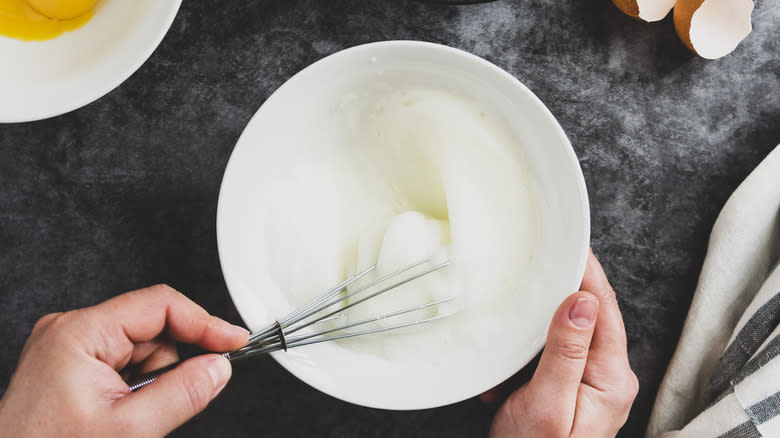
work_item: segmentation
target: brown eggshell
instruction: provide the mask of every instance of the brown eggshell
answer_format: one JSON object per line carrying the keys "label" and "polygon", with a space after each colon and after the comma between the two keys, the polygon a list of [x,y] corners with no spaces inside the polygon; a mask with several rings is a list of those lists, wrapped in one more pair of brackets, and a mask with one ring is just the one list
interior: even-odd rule
{"label": "brown eggshell", "polygon": [[673,15],[675,27],[679,37],[686,46],[692,51],[696,52],[691,42],[690,35],[690,27],[693,15],[698,8],[700,7],[704,0],[678,0],[675,4]]}
{"label": "brown eggshell", "polygon": [[639,19],[638,14],[639,16],[639,8],[635,0],[612,0],[615,5],[623,12],[631,17]]}
{"label": "brown eggshell", "polygon": [[677,0],[674,9],[674,19],[675,27],[679,37],[687,47],[700,56],[707,59],[716,59],[731,53],[752,30],[751,16],[754,5],[753,0]]}
{"label": "brown eggshell", "polygon": [[661,20],[666,17],[674,5],[675,0],[613,0],[613,3],[623,12],[632,17],[648,22],[652,22]]}

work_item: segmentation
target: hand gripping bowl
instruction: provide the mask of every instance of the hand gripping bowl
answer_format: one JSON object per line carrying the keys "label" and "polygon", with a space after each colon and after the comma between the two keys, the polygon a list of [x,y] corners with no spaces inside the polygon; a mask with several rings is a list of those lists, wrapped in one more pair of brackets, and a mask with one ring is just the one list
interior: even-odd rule
{"label": "hand gripping bowl", "polygon": [[[434,87],[474,99],[495,111],[511,128],[532,174],[538,218],[537,243],[530,268],[516,292],[530,294],[528,302],[512,311],[512,319],[532,321],[522,333],[505,331],[492,335],[500,337],[502,348],[493,349],[476,359],[468,355],[416,364],[390,361],[349,349],[337,343],[325,343],[271,354],[281,365],[306,383],[339,399],[370,407],[401,410],[430,408],[454,403],[476,395],[504,381],[528,363],[542,348],[550,318],[564,298],[578,289],[584,271],[589,241],[589,215],[587,195],[582,172],[569,141],[551,113],[531,91],[503,70],[479,57],[442,45],[411,41],[388,41],[349,48],[318,61],[288,80],[262,105],[243,132],[230,159],[222,182],[217,215],[217,240],[224,277],[234,303],[250,329],[255,330],[292,309],[268,267],[272,261],[264,250],[269,235],[264,230],[264,212],[275,207],[258,202],[258,194],[270,187],[264,169],[271,171],[273,153],[291,142],[315,142],[329,124],[320,122],[333,112],[334,103],[363,83],[381,81],[393,73],[411,86]],[[327,203],[320,213],[327,217]]]}

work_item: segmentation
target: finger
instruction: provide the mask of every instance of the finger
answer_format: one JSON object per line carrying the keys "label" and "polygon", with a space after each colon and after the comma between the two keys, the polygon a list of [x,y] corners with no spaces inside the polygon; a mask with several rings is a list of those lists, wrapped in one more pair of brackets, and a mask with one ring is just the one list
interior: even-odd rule
{"label": "finger", "polygon": [[159,336],[164,331],[173,339],[185,343],[196,344],[207,350],[216,351],[226,351],[237,348],[245,344],[248,338],[248,331],[210,315],[202,308],[177,291],[165,285],[158,285],[121,295],[86,310],[89,315],[89,319],[95,321],[97,327],[102,327],[101,336],[110,339],[91,343],[94,355],[115,368],[122,368],[130,358],[133,343],[147,342]]}
{"label": "finger", "polygon": [[31,337],[45,330],[58,316],[62,314],[61,312],[56,312],[58,313],[53,313],[47,314],[42,317],[37,321],[32,330]]}
{"label": "finger", "polygon": [[[566,299],[555,313],[548,332],[547,343],[541,357],[540,363],[527,387],[531,397],[541,409],[550,409],[561,420],[555,424],[568,425],[568,430],[556,431],[560,434],[569,433],[574,416],[577,394],[587,360],[592,336],[599,309],[598,299],[588,292],[577,292]],[[551,414],[547,412],[541,414],[546,417]]]}
{"label": "finger", "polygon": [[496,403],[500,401],[502,397],[502,391],[499,385],[479,395],[480,400],[484,403],[491,404]]}
{"label": "finger", "polygon": [[127,365],[131,366],[140,364],[156,351],[159,347],[160,348],[163,342],[167,342],[163,338],[153,339],[155,340],[135,344],[131,357],[129,360]]}
{"label": "finger", "polygon": [[231,375],[231,367],[228,360],[218,355],[203,355],[185,361],[174,369],[164,374],[153,383],[116,401],[113,407],[124,428],[136,436],[164,436],[203,410],[208,404],[224,387]]}
{"label": "finger", "polygon": [[607,280],[606,276],[598,261],[591,252],[582,288],[598,295],[601,305],[595,327],[588,363],[583,376],[583,382],[603,391],[615,390],[624,391],[623,386],[630,385],[633,377],[628,360],[626,334],[620,311],[616,300],[614,291]]}
{"label": "finger", "polygon": [[125,381],[136,375],[146,373],[169,365],[178,361],[179,357],[176,348],[176,344],[171,340],[163,337],[150,341],[136,344],[127,365],[121,369],[120,374]]}
{"label": "finger", "polygon": [[204,348],[216,351],[228,350],[239,347],[247,340],[248,333],[245,329],[230,324],[216,317],[210,315],[202,308],[177,291],[165,285],[154,286],[124,294],[95,306],[105,320],[117,318],[122,325],[128,337],[134,342],[144,342],[154,339],[165,329],[167,334],[175,340],[191,344],[197,344]]}
{"label": "finger", "polygon": [[589,256],[581,290],[590,292],[598,297],[600,304],[599,316],[596,328],[598,335],[594,336],[592,349],[601,351],[607,354],[626,355],[626,340],[624,324],[618,305],[615,292],[608,280],[599,262],[591,250]]}
{"label": "finger", "polygon": [[168,340],[166,340],[161,342],[155,350],[154,350],[141,361],[139,362],[138,373],[147,373],[162,368],[179,361],[179,356],[177,351],[175,342]]}

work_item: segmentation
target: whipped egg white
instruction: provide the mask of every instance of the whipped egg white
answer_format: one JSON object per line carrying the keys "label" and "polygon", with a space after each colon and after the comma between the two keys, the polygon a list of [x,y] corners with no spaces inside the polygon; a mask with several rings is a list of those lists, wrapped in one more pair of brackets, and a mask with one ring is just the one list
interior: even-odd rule
{"label": "whipped egg white", "polygon": [[[455,297],[445,305],[425,309],[418,315],[405,315],[406,320],[457,312],[454,316],[409,329],[340,341],[344,347],[390,358],[411,354],[430,354],[431,344],[444,348],[494,348],[484,338],[505,329],[501,322],[508,303],[521,299],[523,279],[532,260],[537,236],[537,211],[520,145],[507,125],[471,99],[434,88],[409,87],[389,88],[376,87],[343,96],[326,123],[316,128],[310,144],[277,152],[280,166],[289,168],[275,177],[273,187],[264,189],[266,205],[272,206],[264,218],[272,278],[287,295],[293,307],[305,304],[330,286],[376,263],[376,268],[366,282],[428,257],[435,263],[448,260],[450,266],[352,308],[335,324],[360,320],[441,299]],[[389,319],[371,323],[375,327],[392,326],[396,321]]]}

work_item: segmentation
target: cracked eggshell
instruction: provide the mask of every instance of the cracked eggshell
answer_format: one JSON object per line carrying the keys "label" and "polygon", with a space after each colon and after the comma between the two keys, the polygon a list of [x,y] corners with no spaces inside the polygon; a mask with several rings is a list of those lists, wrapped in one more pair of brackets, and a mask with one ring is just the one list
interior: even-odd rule
{"label": "cracked eggshell", "polygon": [[690,49],[702,57],[708,59],[716,59],[731,53],[737,46],[752,30],[751,15],[754,5],[752,0],[678,0],[674,8],[674,17],[675,27],[680,38]]}
{"label": "cracked eggshell", "polygon": [[612,0],[615,5],[622,11],[632,17],[648,22],[658,21],[666,17],[675,4],[675,0]]}

